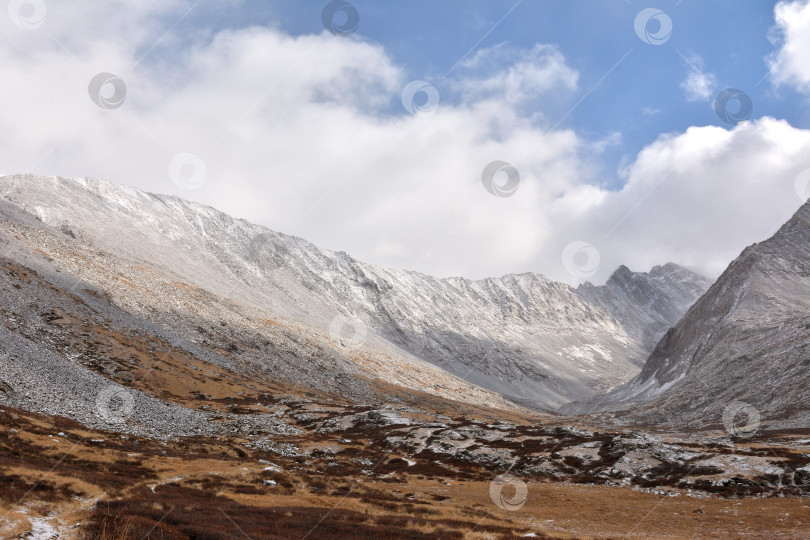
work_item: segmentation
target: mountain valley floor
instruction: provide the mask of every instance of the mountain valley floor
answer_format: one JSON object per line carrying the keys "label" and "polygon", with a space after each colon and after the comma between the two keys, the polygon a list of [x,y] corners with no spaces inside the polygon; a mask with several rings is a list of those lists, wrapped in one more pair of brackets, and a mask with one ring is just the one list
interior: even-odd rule
{"label": "mountain valley floor", "polygon": [[[603,433],[515,415],[498,421],[489,410],[476,410],[465,416],[432,418],[410,407],[374,408],[289,397],[272,406],[294,421],[296,429],[284,436],[201,436],[158,440],[87,428],[71,420],[0,407],[0,524],[0,536],[7,538],[222,538],[610,538],[633,537],[684,538],[718,537],[799,538],[810,532],[810,476],[802,473],[810,459],[810,433],[772,433],[734,442],[717,435],[683,436],[680,442],[642,433]],[[499,493],[493,493],[494,480],[504,473],[510,480]],[[232,402],[229,408],[250,417],[252,407]]]}

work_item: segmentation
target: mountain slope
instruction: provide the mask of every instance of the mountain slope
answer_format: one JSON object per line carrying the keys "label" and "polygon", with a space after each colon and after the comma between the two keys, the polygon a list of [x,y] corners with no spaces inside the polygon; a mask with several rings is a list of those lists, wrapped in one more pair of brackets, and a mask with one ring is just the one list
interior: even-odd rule
{"label": "mountain slope", "polygon": [[[0,195],[10,208],[36,218],[58,239],[36,242],[22,234],[15,237],[18,248],[35,258],[43,254],[54,270],[101,289],[123,310],[193,342],[207,339],[196,327],[223,323],[233,339],[249,335],[273,345],[273,356],[290,358],[274,365],[277,376],[297,382],[303,375],[313,388],[339,389],[364,376],[407,387],[442,393],[447,397],[496,404],[498,399],[462,381],[496,392],[518,402],[549,408],[611,388],[633,376],[656,340],[709,284],[704,278],[674,265],[657,267],[647,274],[635,274],[621,267],[604,286],[574,288],[530,273],[483,280],[439,279],[414,272],[385,269],[354,260],[346,254],[321,249],[309,243],[175,197],[154,195],[96,180],[19,175],[0,178]],[[302,375],[301,351],[314,347],[335,358]],[[239,354],[259,366],[268,352],[248,347]],[[329,375],[335,369],[349,378],[344,380]],[[304,344],[299,336],[305,336],[316,345]]]}
{"label": "mountain slope", "polygon": [[806,404],[810,393],[810,203],[804,205],[771,239],[746,248],[676,326],[663,337],[639,374],[626,384],[590,402],[565,407],[570,412],[626,409],[625,417],[643,422],[688,424],[697,426],[718,425],[731,404],[741,402],[749,404],[758,410],[762,423],[778,426],[804,426],[810,418]]}

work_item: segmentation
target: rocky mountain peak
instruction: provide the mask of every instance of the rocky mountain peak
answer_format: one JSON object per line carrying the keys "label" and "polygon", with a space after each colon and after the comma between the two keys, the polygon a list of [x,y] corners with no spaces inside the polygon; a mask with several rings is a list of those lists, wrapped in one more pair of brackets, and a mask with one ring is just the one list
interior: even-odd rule
{"label": "rocky mountain peak", "polygon": [[628,267],[624,265],[620,265],[610,276],[607,281],[607,283],[615,284],[632,281],[636,274],[636,273],[631,271]]}
{"label": "rocky mountain peak", "polygon": [[626,417],[651,422],[704,424],[719,421],[725,408],[737,399],[755,407],[759,414],[773,425],[794,426],[807,423],[810,414],[796,405],[810,399],[810,372],[807,368],[810,351],[810,203],[806,203],[769,239],[749,246],[736,258],[710,288],[686,313],[680,322],[662,337],[639,374],[626,384],[582,406],[572,406],[567,410],[576,411],[626,408]]}

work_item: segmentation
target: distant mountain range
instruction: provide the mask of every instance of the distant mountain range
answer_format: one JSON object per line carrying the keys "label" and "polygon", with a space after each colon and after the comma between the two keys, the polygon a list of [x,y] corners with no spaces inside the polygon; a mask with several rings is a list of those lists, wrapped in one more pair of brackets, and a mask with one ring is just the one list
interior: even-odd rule
{"label": "distant mountain range", "polygon": [[[603,286],[585,284],[576,288],[530,273],[480,280],[457,278],[440,279],[415,272],[385,269],[227,215],[212,208],[174,197],[152,194],[98,180],[18,175],[0,178],[0,232],[6,264],[20,272],[29,269],[60,291],[59,298],[37,293],[41,306],[31,311],[33,292],[5,286],[4,319],[20,322],[3,326],[6,363],[0,370],[0,380],[13,389],[16,401],[44,411],[36,392],[22,393],[16,389],[35,383],[22,373],[48,358],[54,370],[56,387],[88,368],[70,351],[34,337],[43,331],[41,310],[86,311],[84,318],[103,312],[106,323],[161,336],[186,352],[244,373],[360,400],[380,400],[386,385],[426,392],[454,400],[507,408],[516,404],[551,409],[573,400],[586,400],[635,376],[659,339],[711,284],[705,277],[671,263],[640,274],[620,266]],[[114,380],[120,366],[107,372],[97,366],[93,369]],[[28,335],[19,330],[28,319]]]}

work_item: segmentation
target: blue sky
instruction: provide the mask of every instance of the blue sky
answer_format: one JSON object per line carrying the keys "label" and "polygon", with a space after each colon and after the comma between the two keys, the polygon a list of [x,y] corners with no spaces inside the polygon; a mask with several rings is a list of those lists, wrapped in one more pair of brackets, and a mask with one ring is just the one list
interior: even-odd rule
{"label": "blue sky", "polygon": [[[685,131],[689,126],[724,125],[706,100],[687,101],[679,85],[692,68],[689,63],[697,54],[703,61],[703,69],[716,75],[715,91],[730,87],[742,89],[755,102],[752,118],[771,116],[788,120],[794,127],[809,128],[810,114],[801,94],[790,88],[775,90],[768,79],[767,58],[775,49],[768,37],[776,2],[725,0],[600,1],[586,0],[512,0],[376,2],[359,0],[352,2],[360,16],[360,25],[353,38],[379,42],[412,79],[422,79],[439,88],[443,101],[454,100],[452,89],[443,84],[453,66],[481,49],[502,43],[529,49],[537,43],[556,45],[580,76],[579,88],[556,98],[552,104],[539,102],[533,106],[547,115],[546,121],[564,128],[571,128],[595,140],[620,132],[623,142],[609,148],[603,158],[601,179],[607,187],[618,188],[622,182],[614,171],[662,133]],[[294,36],[322,32],[320,15],[324,2],[292,0],[274,2],[250,0],[239,9],[197,10],[183,24],[203,31],[255,25],[273,25]],[[672,37],[662,47],[645,44],[634,33],[633,22],[638,11],[653,5],[669,15],[674,23]],[[390,114],[404,114],[397,96],[392,96]],[[589,90],[588,97],[576,105]]]}
{"label": "blue sky", "polygon": [[[322,1],[183,0],[95,1],[26,0],[0,20],[1,101],[15,106],[0,108],[0,158],[4,171],[106,179],[153,192],[174,194],[379,265],[445,276],[484,277],[531,271],[573,284],[604,281],[620,263],[640,272],[671,260],[715,277],[744,247],[769,236],[810,196],[810,4],[809,0],[757,1],[707,0],[630,1],[525,0],[373,2],[353,0],[360,24],[350,37],[335,36],[322,26]],[[754,105],[750,119],[734,125],[723,122],[712,107],[716,96],[727,87],[744,91]],[[414,115],[402,103],[414,80],[440,98],[438,107]],[[660,30],[654,20],[637,32],[634,21],[651,7],[672,23],[671,36],[656,46],[641,39]]]}

